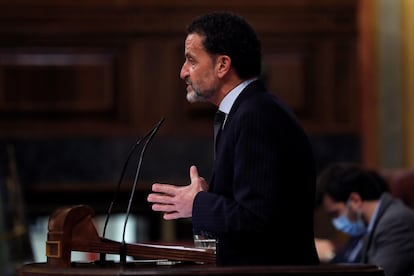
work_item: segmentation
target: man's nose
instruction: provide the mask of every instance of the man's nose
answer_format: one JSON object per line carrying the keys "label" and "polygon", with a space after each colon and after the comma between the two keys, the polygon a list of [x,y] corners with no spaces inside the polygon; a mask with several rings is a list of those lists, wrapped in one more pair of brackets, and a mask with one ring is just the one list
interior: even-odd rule
{"label": "man's nose", "polygon": [[184,63],[181,69],[180,74],[180,78],[184,80],[185,80],[186,76],[187,78],[189,74],[188,71],[186,64]]}

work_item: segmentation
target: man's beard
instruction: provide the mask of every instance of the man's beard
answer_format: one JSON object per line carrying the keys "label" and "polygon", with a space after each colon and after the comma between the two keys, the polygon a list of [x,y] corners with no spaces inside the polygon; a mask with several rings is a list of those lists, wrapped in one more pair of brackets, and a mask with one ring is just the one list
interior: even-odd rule
{"label": "man's beard", "polygon": [[208,101],[204,95],[199,93],[194,90],[193,90],[189,92],[188,91],[186,97],[187,101],[191,103],[202,102],[206,102]]}
{"label": "man's beard", "polygon": [[192,103],[201,102],[206,102],[210,99],[214,92],[214,89],[212,89],[201,91],[193,86],[194,85],[190,84],[188,85],[192,88],[191,89],[190,91],[187,90],[186,98],[188,102]]}

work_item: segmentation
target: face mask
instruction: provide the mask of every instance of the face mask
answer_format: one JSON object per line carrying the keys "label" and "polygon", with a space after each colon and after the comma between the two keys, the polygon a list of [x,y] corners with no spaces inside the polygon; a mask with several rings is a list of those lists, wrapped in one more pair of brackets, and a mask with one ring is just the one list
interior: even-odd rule
{"label": "face mask", "polygon": [[358,213],[358,217],[357,221],[354,222],[349,220],[346,214],[340,216],[332,220],[333,225],[336,229],[349,235],[354,237],[359,236],[365,233],[366,231],[366,227],[362,219],[361,214],[362,213]]}

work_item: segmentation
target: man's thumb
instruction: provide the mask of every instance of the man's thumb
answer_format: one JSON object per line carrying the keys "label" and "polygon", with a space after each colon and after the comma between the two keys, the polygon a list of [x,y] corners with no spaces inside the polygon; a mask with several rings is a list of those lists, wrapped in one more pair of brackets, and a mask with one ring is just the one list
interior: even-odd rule
{"label": "man's thumb", "polygon": [[192,165],[190,168],[190,177],[191,181],[194,179],[199,178],[199,176],[197,168],[195,165]]}

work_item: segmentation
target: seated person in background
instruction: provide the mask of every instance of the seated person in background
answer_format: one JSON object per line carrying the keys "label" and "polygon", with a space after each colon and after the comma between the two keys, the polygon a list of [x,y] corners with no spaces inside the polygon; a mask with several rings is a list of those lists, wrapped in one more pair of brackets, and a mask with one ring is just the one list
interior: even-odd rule
{"label": "seated person in background", "polygon": [[[330,239],[316,238],[315,242],[320,260],[326,263],[361,263],[361,257],[362,243],[361,238],[364,234],[357,234],[337,229],[346,235],[346,242],[339,245]],[[377,185],[378,193],[389,192],[390,190],[388,185],[385,179],[375,171],[371,170],[365,172],[373,177],[368,179],[372,185]],[[324,172],[318,177],[318,186],[327,186],[324,182],[333,180],[328,175],[328,173]],[[316,199],[318,203],[316,207],[320,207],[321,203],[321,194],[318,194]]]}
{"label": "seated person in background", "polygon": [[414,211],[407,206],[400,200],[392,196],[387,190],[385,182],[379,175],[373,171],[365,169],[355,164],[337,163],[327,168],[318,176],[317,201],[332,219],[335,228],[353,237],[362,236],[361,243],[356,243],[363,249],[359,251],[360,257],[360,262],[377,265],[383,268],[386,276],[396,276],[411,275],[414,271]]}

